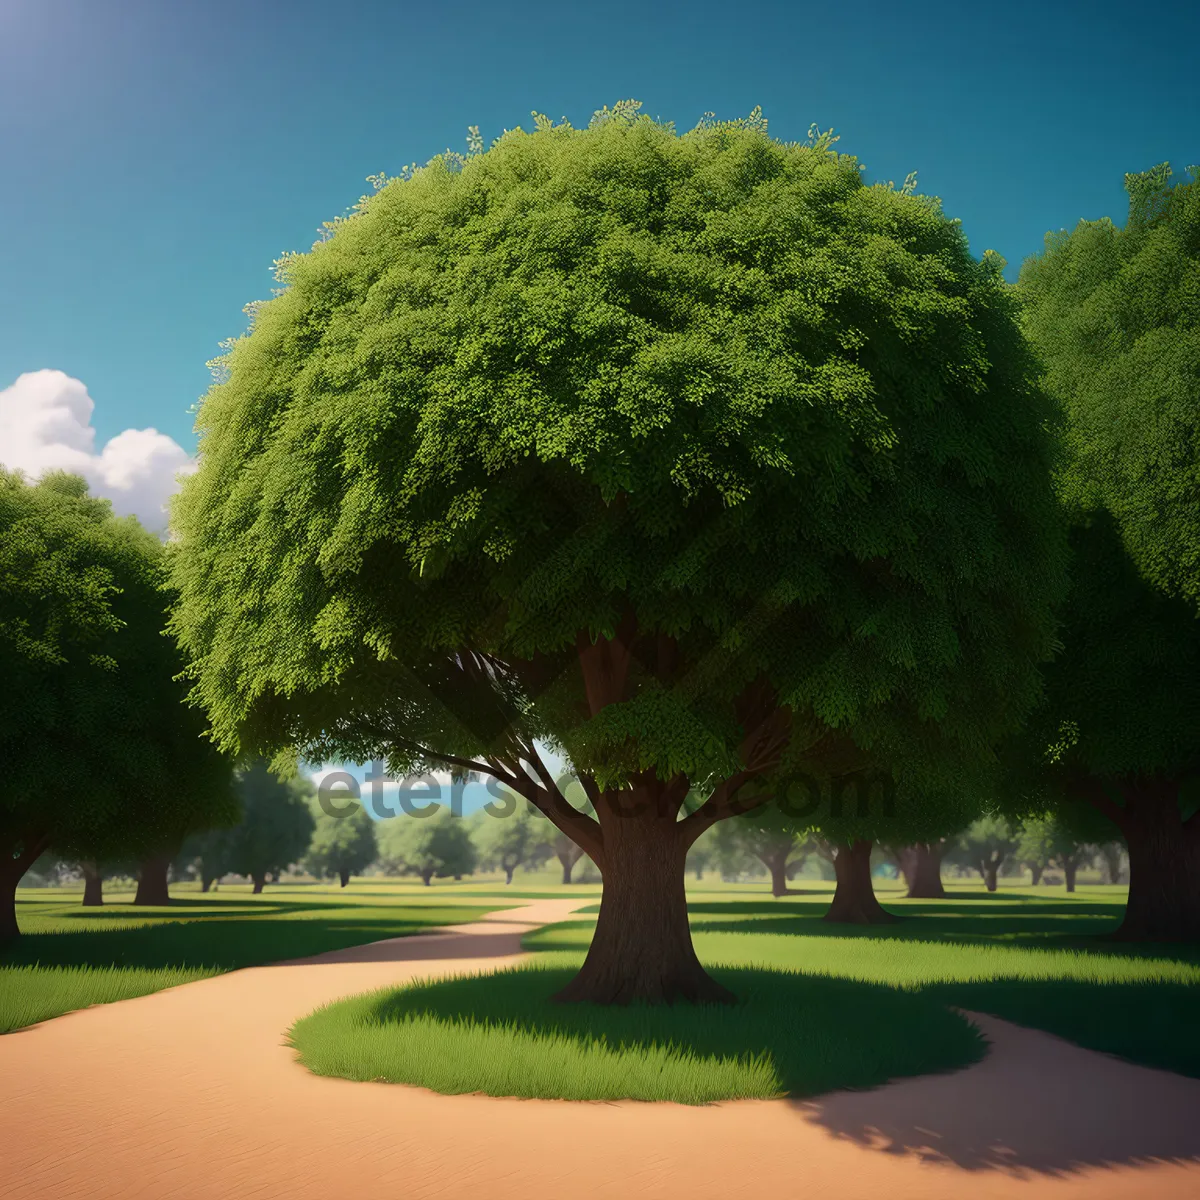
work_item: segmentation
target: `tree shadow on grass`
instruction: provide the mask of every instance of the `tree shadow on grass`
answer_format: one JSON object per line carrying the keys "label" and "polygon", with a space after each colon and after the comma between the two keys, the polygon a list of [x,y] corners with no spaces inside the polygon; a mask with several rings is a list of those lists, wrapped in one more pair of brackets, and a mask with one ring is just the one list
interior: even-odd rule
{"label": "tree shadow on grass", "polygon": [[470,909],[450,906],[390,913],[382,907],[378,916],[349,915],[319,907],[298,909],[294,916],[284,909],[264,920],[265,914],[224,915],[218,920],[190,917],[180,921],[163,920],[130,928],[103,928],[48,932],[26,932],[0,955],[0,967],[25,965],[163,968],[168,967],[213,967],[233,969],[328,953],[387,939],[413,936],[436,926],[474,920],[476,913]]}
{"label": "tree shadow on grass", "polygon": [[[745,1065],[767,1056],[777,1084],[763,1094],[816,1095],[834,1088],[870,1088],[894,1078],[955,1069],[979,1060],[986,1050],[983,1040],[971,1023],[938,1002],[910,992],[843,979],[806,977],[790,973],[748,968],[715,969],[712,974],[738,997],[737,1005],[605,1006],[554,1003],[550,998],[574,976],[577,966],[537,965],[484,975],[427,982],[392,992],[372,1002],[366,1019],[377,1027],[394,1028],[410,1017],[430,1017],[450,1033],[444,1051],[454,1055],[454,1028],[476,1023],[518,1033],[518,1058],[532,1070],[539,1054],[538,1038],[567,1039],[603,1059],[625,1047],[640,1057],[650,1050],[673,1047],[672,1060],[663,1066],[664,1078],[678,1072],[704,1075],[703,1060],[738,1060]],[[500,1064],[500,1095],[555,1095],[554,1091],[513,1091],[512,1060]],[[486,1080],[472,1079],[471,1089],[489,1091]],[[669,1093],[638,1098],[673,1098]]]}
{"label": "tree shadow on grass", "polygon": [[[564,1039],[600,1054],[626,1046],[642,1057],[668,1044],[700,1074],[706,1060],[767,1058],[797,1115],[834,1135],[888,1154],[912,1153],[974,1171],[1061,1176],[1089,1167],[1129,1166],[1155,1161],[1200,1164],[1200,1081],[1091,1053],[1055,1037],[979,1017],[993,1048],[981,1059],[979,1039],[948,1004],[1051,1025],[1058,1013],[1077,1039],[1117,1047],[1124,1031],[1169,1023],[1179,1039],[1164,1065],[1200,1073],[1200,1055],[1190,1031],[1199,1027],[1196,989],[1157,985],[1090,985],[1068,981],[957,985],[912,992],[861,982],[751,969],[716,970],[712,973],[739,996],[739,1005],[607,1008],[553,1004],[549,998],[573,974],[573,968],[544,967],[419,985],[373,1000],[368,1021],[394,1039],[406,1017],[433,1018],[440,1054],[455,1056],[455,1029],[481,1025],[507,1031],[508,1042],[497,1041],[496,1088],[484,1082],[486,1047],[461,1068],[472,1089],[510,1096],[525,1063],[539,1060],[539,1039]],[[353,1034],[346,1033],[338,1050],[353,1059]],[[663,1071],[662,1083],[669,1092],[676,1061]],[[1132,1035],[1126,1048],[1142,1054],[1146,1047]],[[431,1037],[428,1024],[410,1036]]]}

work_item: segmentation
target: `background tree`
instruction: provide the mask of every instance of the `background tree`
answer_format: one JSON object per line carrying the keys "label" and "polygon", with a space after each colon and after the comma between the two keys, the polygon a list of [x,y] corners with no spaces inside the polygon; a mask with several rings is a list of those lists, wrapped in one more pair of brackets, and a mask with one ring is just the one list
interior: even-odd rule
{"label": "background tree", "polygon": [[719,857],[716,840],[725,826],[725,822],[712,827],[697,839],[690,847],[685,862],[686,870],[693,872],[698,881],[703,879],[704,871],[716,864]]}
{"label": "background tree", "polygon": [[960,835],[952,852],[959,861],[979,871],[989,892],[997,891],[997,877],[1001,869],[1017,853],[1019,838],[1019,827],[1002,815],[987,815],[976,820]]}
{"label": "background tree", "polygon": [[[1062,572],[1059,520],[1048,479],[1050,415],[995,254],[977,260],[936,199],[864,183],[857,160],[834,151],[828,134],[787,146],[768,137],[763,119],[700,126],[682,137],[627,104],[599,113],[582,132],[535,116],[535,132],[510,131],[486,152],[387,182],[310,252],[279,263],[283,293],[255,308],[250,333],[234,342],[198,418],[201,460],[174,508],[180,605],[173,626],[194,662],[195,695],[230,750],[356,761],[385,758],[393,775],[450,767],[492,775],[534,804],[595,861],[605,881],[597,927],[581,972],[559,998],[609,1003],[731,999],[699,966],[688,927],[683,864],[695,838],[791,764],[825,765],[857,749],[916,783],[974,774],[1038,696],[1037,664],[1052,650],[1051,608]],[[537,748],[539,740],[569,761],[597,815],[583,815],[563,798]],[[706,803],[681,821],[683,798],[696,789]]]}
{"label": "background tree", "polygon": [[1123,879],[1125,850],[1123,844],[1119,841],[1106,841],[1099,844],[1097,848],[1104,867],[1105,882],[1114,885],[1120,884]]}
{"label": "background tree", "polygon": [[490,862],[504,872],[506,884],[511,884],[515,870],[531,861],[539,844],[543,844],[548,827],[529,803],[515,797],[514,811],[501,815],[494,815],[482,809],[474,832],[474,844],[480,859]]}
{"label": "background tree", "polygon": [[831,865],[837,885],[825,920],[837,923],[890,923],[898,918],[879,905],[872,882],[874,848],[887,857],[887,847],[922,845],[930,849],[920,877],[920,891],[936,897],[940,889],[940,855],[935,849],[953,831],[965,827],[978,807],[963,797],[971,793],[955,783],[914,786],[883,770],[867,768],[822,779],[812,776],[792,782],[785,793],[784,806],[817,833],[814,842],[821,860]]}
{"label": "background tree", "polygon": [[[786,895],[789,891],[787,870],[790,862],[799,850],[801,839],[796,822],[792,820],[776,805],[768,804],[723,823],[717,827],[717,845],[723,846],[731,842],[736,843],[745,853],[759,860],[766,869],[771,882],[771,893],[777,897]],[[726,851],[727,859],[734,857]]]}
{"label": "background tree", "polygon": [[1200,316],[1195,283],[1200,276],[1200,176],[1190,167],[1188,181],[1171,188],[1168,163],[1126,178],[1130,213],[1123,231],[1108,221],[1080,222],[1072,233],[1048,236],[1045,253],[1024,263],[1018,284],[1027,334],[1046,366],[1045,383],[1065,411],[1067,458],[1058,486],[1074,523],[1074,566],[1062,640],[1066,648],[1047,671],[1048,703],[1034,729],[1033,760],[1044,761],[1056,795],[1087,803],[1117,827],[1129,851],[1129,898],[1120,938],[1200,941],[1200,825],[1195,794],[1200,765],[1200,645],[1196,617],[1200,585]]}
{"label": "background tree", "polygon": [[1054,853],[1053,839],[1054,821],[1052,816],[1026,818],[1021,823],[1014,857],[1021,863],[1029,868],[1031,873],[1031,883],[1035,886],[1041,882],[1044,870],[1050,863]]}
{"label": "background tree", "polygon": [[217,874],[236,873],[252,879],[254,894],[261,893],[269,876],[279,877],[288,866],[299,860],[309,846],[316,825],[309,806],[315,790],[308,780],[282,778],[273,772],[265,761],[257,760],[238,769],[235,779],[235,787],[242,805],[242,817],[237,825],[228,830],[218,852],[223,869]]}
{"label": "background tree", "polygon": [[551,836],[549,844],[553,853],[560,865],[562,874],[561,879],[562,884],[567,885],[573,882],[572,878],[574,869],[584,855],[583,849],[564,833],[556,829]]}
{"label": "background tree", "polygon": [[307,852],[302,860],[304,869],[316,878],[338,878],[342,887],[347,886],[352,875],[359,874],[376,860],[378,852],[376,834],[376,823],[361,805],[351,813],[335,817],[319,811],[314,813],[315,826]]}
{"label": "background tree", "polygon": [[183,703],[186,690],[176,679],[184,663],[163,630],[170,598],[162,545],[132,518],[114,518],[109,503],[89,497],[82,478],[50,472],[36,485],[0,467],[0,721],[0,750],[6,763],[5,786],[0,795],[0,941],[17,936],[14,889],[27,868],[47,849],[69,862],[153,855],[193,828],[230,819],[236,811],[230,788],[230,764],[204,736],[205,720]]}
{"label": "background tree", "polygon": [[191,835],[185,840],[179,856],[180,863],[192,869],[200,883],[202,892],[206,893],[217,884],[223,876],[229,872],[229,849],[231,830],[227,828],[215,828]]}
{"label": "background tree", "polygon": [[944,898],[946,894],[941,877],[942,862],[951,846],[952,836],[946,836],[931,840],[896,846],[889,846],[887,850],[908,888],[907,894],[909,898],[933,899]]}
{"label": "background tree", "polygon": [[381,859],[390,870],[417,874],[428,887],[434,877],[460,876],[474,871],[477,860],[477,853],[466,822],[444,807],[424,817],[402,816],[380,822]]}
{"label": "background tree", "polygon": [[1015,857],[1031,866],[1038,865],[1032,883],[1037,884],[1045,866],[1051,865],[1063,870],[1066,891],[1074,893],[1078,868],[1091,864],[1096,854],[1095,847],[1083,841],[1062,816],[1054,813],[1028,817],[1021,822]]}

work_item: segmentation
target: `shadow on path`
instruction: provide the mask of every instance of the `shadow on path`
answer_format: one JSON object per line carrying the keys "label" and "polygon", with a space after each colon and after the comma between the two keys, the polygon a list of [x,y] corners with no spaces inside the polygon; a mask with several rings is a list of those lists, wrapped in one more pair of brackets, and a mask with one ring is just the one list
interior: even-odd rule
{"label": "shadow on path", "polygon": [[916,1153],[930,1162],[949,1163],[968,1170],[1000,1169],[1015,1175],[1066,1175],[1087,1166],[1143,1165],[1152,1161],[1200,1165],[1200,1081],[1125,1062],[989,1016],[967,1012],[993,1045],[985,1061],[959,1072],[897,1082],[875,1091],[833,1093],[815,1100],[786,1102],[807,1120],[838,1138],[888,1154]]}

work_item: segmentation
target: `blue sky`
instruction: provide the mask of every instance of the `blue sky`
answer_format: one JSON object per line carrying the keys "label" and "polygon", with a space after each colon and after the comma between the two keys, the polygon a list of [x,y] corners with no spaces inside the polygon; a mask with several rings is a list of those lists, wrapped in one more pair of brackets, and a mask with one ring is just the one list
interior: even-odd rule
{"label": "blue sky", "polygon": [[[210,384],[205,362],[246,325],[242,305],[270,295],[272,261],[285,249],[308,249],[319,227],[369,190],[365,176],[466,146],[467,125],[479,124],[486,145],[506,127],[531,127],[531,109],[584,126],[595,108],[629,97],[685,132],[708,110],[727,120],[761,105],[776,138],[802,140],[813,122],[842,136],[837,149],[859,156],[868,182],[918,173],[918,190],[941,196],[948,215],[961,217],[974,254],[994,247],[1009,261],[1009,279],[1049,231],[1105,215],[1124,222],[1123,175],[1169,159],[1177,171],[1200,158],[1200,105],[1194,76],[1200,6],[1181,3],[981,3],[729,4],[573,5],[358,3],[332,6],[304,1],[0,0],[0,390],[26,371],[55,370],[80,381],[94,403],[95,453],[121,431],[153,427],[191,454],[196,444],[188,410]],[[154,451],[129,443],[127,456]]]}

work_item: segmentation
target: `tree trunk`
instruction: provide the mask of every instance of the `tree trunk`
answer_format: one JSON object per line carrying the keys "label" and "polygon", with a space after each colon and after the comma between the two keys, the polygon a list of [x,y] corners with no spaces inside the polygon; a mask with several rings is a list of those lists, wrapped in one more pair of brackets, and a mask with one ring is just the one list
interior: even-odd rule
{"label": "tree trunk", "polygon": [[431,880],[435,872],[435,868],[425,868],[421,870],[420,875],[425,886],[431,886]]}
{"label": "tree trunk", "polygon": [[1035,862],[1029,863],[1031,874],[1031,886],[1037,886],[1041,880],[1044,868],[1043,864]]}
{"label": "tree trunk", "polygon": [[[603,835],[603,888],[596,928],[584,964],[577,976],[554,998],[559,1001],[613,1005],[688,1002],[732,1003],[735,997],[706,973],[695,953],[690,933],[685,890],[685,861],[689,840],[681,834],[673,810],[659,803],[666,786],[654,780],[619,794],[622,802],[631,806],[621,813],[608,798],[596,805]],[[646,805],[652,811],[637,813],[637,805]]]}
{"label": "tree trunk", "polygon": [[760,857],[769,870],[771,881],[772,896],[778,897],[788,895],[788,881],[786,871],[787,861],[787,852],[769,852]]}
{"label": "tree trunk", "polygon": [[872,845],[870,840],[861,840],[841,845],[837,850],[834,862],[837,883],[830,907],[823,920],[836,923],[873,924],[893,923],[899,919],[882,908],[874,894],[871,878],[870,858]]}
{"label": "tree trunk", "polygon": [[213,880],[202,876],[201,883],[201,889],[202,893],[206,893],[210,890]]}
{"label": "tree trunk", "polygon": [[339,873],[340,886],[344,888],[347,886],[351,876],[351,871],[342,868]]}
{"label": "tree trunk", "polygon": [[83,906],[102,906],[103,902],[102,889],[102,879],[97,866],[94,862],[83,862],[81,866],[84,882]]}
{"label": "tree trunk", "polygon": [[916,862],[917,854],[915,845],[896,848],[894,855],[899,873],[904,880],[911,896],[916,877],[917,866]]}
{"label": "tree trunk", "polygon": [[1200,817],[1193,817],[1185,826],[1180,817],[1176,787],[1159,796],[1140,795],[1125,811],[1122,828],[1129,854],[1129,893],[1124,920],[1115,935],[1118,939],[1133,941],[1200,941]]}
{"label": "tree trunk", "polygon": [[941,878],[941,865],[946,843],[942,843],[918,843],[912,847],[911,876],[906,875],[909,884],[908,897],[919,899],[938,899],[945,898],[946,894]]}
{"label": "tree trunk", "polygon": [[557,850],[556,855],[562,867],[562,881],[564,885],[571,884],[574,867],[582,857],[583,853],[580,847],[572,846]]}
{"label": "tree trunk", "polygon": [[252,894],[262,894],[266,881],[266,873],[260,873],[251,875],[253,883]]}
{"label": "tree trunk", "polygon": [[11,842],[5,844],[0,842],[0,945],[9,944],[21,936],[16,915],[16,889],[21,879],[29,868],[46,849],[49,843],[49,838],[38,838],[28,842],[20,841],[15,845]]}
{"label": "tree trunk", "polygon": [[1076,882],[1077,864],[1074,860],[1064,860],[1064,874],[1065,878],[1066,892],[1071,893],[1075,891]]}
{"label": "tree trunk", "polygon": [[137,888],[133,904],[143,906],[161,906],[171,904],[168,888],[168,872],[173,854],[162,854],[145,859],[141,864]]}
{"label": "tree trunk", "polygon": [[511,885],[515,868],[504,864],[503,869],[505,873],[505,877],[506,885]]}
{"label": "tree trunk", "polygon": [[703,867],[698,865],[694,869],[694,873],[696,881],[702,881],[703,877]]}
{"label": "tree trunk", "polygon": [[1121,882],[1121,849],[1118,843],[1108,843],[1100,847],[1107,877],[1107,883],[1115,885]]}
{"label": "tree trunk", "polygon": [[997,877],[1000,864],[1000,860],[992,855],[987,858],[980,858],[976,865],[985,883],[986,891],[991,892],[997,891]]}

